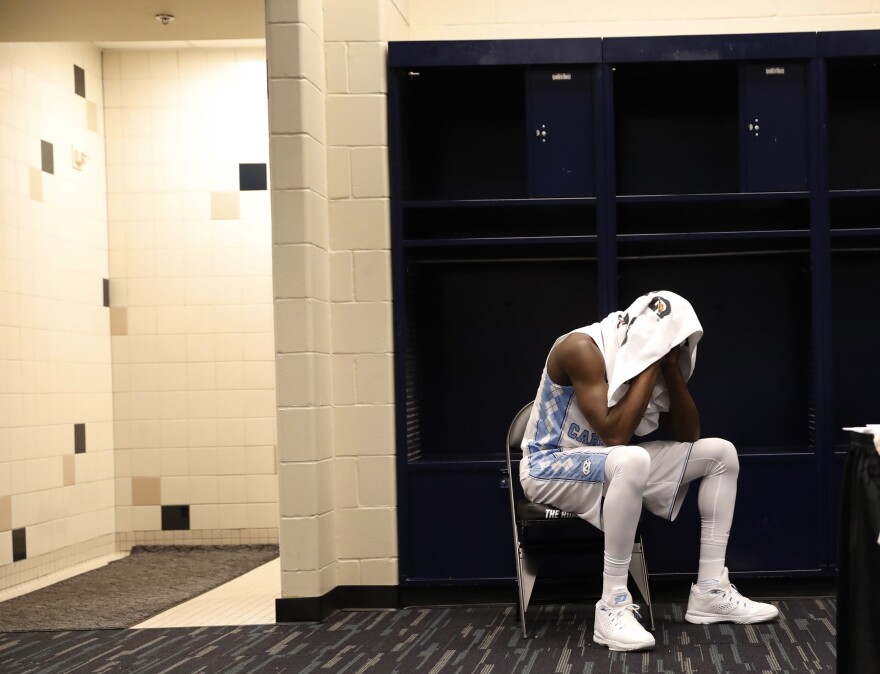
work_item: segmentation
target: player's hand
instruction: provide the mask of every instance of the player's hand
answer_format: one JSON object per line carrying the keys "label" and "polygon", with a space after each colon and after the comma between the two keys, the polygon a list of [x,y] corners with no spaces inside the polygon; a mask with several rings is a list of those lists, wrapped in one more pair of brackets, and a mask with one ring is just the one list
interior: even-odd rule
{"label": "player's hand", "polygon": [[675,346],[664,356],[659,361],[661,369],[665,370],[669,368],[678,368],[679,358],[681,350],[681,346]]}

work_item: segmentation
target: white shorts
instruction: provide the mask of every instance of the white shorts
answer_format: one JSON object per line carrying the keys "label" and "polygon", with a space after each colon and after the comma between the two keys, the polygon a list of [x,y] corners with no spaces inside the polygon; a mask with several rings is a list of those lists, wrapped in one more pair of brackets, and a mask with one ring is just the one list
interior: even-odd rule
{"label": "white shorts", "polygon": [[[551,506],[575,514],[602,530],[602,501],[607,485],[604,467],[605,459],[616,447],[585,447],[530,455],[528,464],[521,466],[520,476],[525,495],[530,501]],[[666,441],[650,441],[637,445],[647,450],[651,460],[650,474],[643,495],[643,506],[654,514],[671,521],[677,516],[688,488],[682,481],[693,443]]]}

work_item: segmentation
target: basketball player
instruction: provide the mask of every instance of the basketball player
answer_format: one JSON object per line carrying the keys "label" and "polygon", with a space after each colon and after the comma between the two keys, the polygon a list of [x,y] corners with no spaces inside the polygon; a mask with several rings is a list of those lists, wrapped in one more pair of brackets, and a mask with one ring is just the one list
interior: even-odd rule
{"label": "basketball player", "polygon": [[[721,622],[754,623],[777,618],[776,607],[744,598],[730,582],[724,558],[734,511],[739,466],[736,448],[727,440],[700,437],[699,413],[687,387],[702,329],[689,302],[672,292],[658,291],[639,298],[630,308],[560,337],[550,351],[524,437],[520,476],[526,496],[533,501],[573,512],[604,531],[605,542],[602,598],[596,603],[594,641],[616,651],[650,649],[656,644],[653,636],[641,626],[627,584],[631,554],[642,507],[669,520],[675,519],[690,483],[699,480],[698,505],[701,518],[699,571],[696,583],[692,585],[685,620],[701,624]],[[633,436],[648,432],[662,422],[674,440],[633,443]],[[616,386],[621,376],[628,380]]]}

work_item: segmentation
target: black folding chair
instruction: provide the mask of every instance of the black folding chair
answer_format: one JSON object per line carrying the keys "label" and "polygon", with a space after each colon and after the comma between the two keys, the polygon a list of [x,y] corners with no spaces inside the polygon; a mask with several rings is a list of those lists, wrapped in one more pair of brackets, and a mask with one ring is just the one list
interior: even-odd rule
{"label": "black folding chair", "polygon": [[[602,532],[574,514],[562,511],[554,507],[531,502],[524,497],[519,479],[519,471],[513,469],[512,454],[520,456],[522,440],[533,403],[529,402],[517,413],[508,430],[506,444],[507,469],[518,588],[518,605],[523,637],[528,637],[526,615],[542,559],[546,556],[595,550],[601,552],[604,548],[604,536]],[[646,606],[651,630],[655,629],[644,550],[641,534],[637,531],[629,570]],[[566,536],[530,536],[530,530],[551,531],[570,534]]]}

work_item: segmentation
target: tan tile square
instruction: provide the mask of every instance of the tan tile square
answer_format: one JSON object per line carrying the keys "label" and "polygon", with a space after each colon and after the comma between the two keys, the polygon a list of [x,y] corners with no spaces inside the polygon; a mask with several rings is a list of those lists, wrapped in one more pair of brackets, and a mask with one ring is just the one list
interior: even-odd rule
{"label": "tan tile square", "polygon": [[0,531],[8,531],[12,528],[11,505],[11,496],[8,495],[0,497]]}
{"label": "tan tile square", "polygon": [[87,123],[87,127],[90,131],[97,132],[98,130],[98,109],[96,104],[92,102],[86,102]]}
{"label": "tan tile square", "polygon": [[212,219],[217,220],[232,220],[239,219],[239,192],[211,192],[211,205]]}
{"label": "tan tile square", "polygon": [[76,481],[75,466],[75,455],[65,455],[63,458],[63,482],[64,486],[69,486],[74,485]]}
{"label": "tan tile square", "polygon": [[29,167],[29,183],[30,197],[35,200],[43,202],[42,173],[40,169],[33,167]]}
{"label": "tan tile square", "polygon": [[160,477],[134,477],[132,480],[132,506],[156,505],[160,504]]}
{"label": "tan tile square", "polygon": [[110,316],[111,336],[122,336],[128,334],[128,323],[127,308],[110,308]]}

